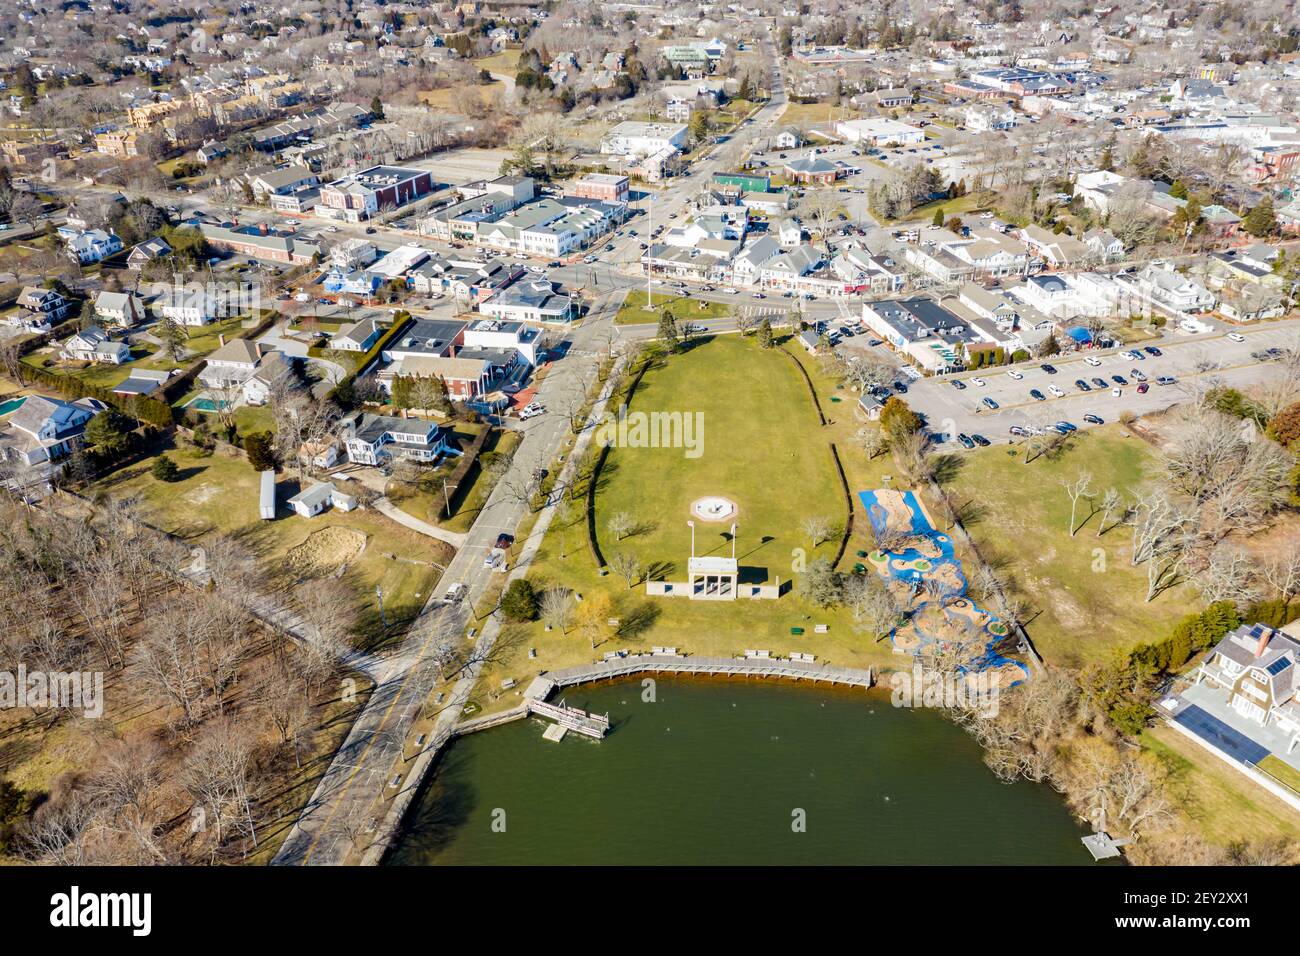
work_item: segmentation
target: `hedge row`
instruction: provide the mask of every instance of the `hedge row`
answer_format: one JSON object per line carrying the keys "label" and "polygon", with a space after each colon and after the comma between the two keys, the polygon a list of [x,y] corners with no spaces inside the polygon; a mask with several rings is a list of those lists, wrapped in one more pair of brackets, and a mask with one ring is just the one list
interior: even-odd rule
{"label": "hedge row", "polygon": [[[610,449],[610,445],[604,445],[599,450],[588,481],[585,506],[585,516],[589,549],[598,568],[604,568],[606,563],[598,545],[595,518],[595,494],[599,478]],[[637,360],[637,366],[625,384],[618,388],[623,404],[630,405],[632,397],[645,374],[653,364],[652,356],[648,353],[643,353]],[[588,416],[584,413],[583,422]]]}
{"label": "hedge row", "polygon": [[1134,663],[1153,666],[1159,674],[1180,668],[1197,653],[1211,647],[1242,623],[1232,601],[1221,601],[1210,605],[1203,612],[1188,614],[1178,622],[1167,637],[1157,641],[1136,646],[1128,653],[1129,660]]}
{"label": "hedge row", "polygon": [[25,384],[39,384],[71,400],[88,397],[102,401],[134,419],[163,428],[171,426],[175,422],[171,407],[164,402],[145,396],[118,396],[109,389],[91,385],[73,376],[57,373],[22,362],[20,372]]}

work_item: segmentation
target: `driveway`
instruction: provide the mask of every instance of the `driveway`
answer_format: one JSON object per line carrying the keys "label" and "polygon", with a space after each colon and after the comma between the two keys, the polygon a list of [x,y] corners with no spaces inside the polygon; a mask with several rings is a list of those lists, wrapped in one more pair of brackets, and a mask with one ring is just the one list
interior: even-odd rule
{"label": "driveway", "polygon": [[258,339],[258,343],[282,352],[286,355],[302,358],[310,365],[321,370],[321,381],[312,389],[319,395],[343,379],[347,373],[343,366],[335,362],[308,354],[308,345],[303,340],[289,335],[287,327],[288,319],[276,324]]}

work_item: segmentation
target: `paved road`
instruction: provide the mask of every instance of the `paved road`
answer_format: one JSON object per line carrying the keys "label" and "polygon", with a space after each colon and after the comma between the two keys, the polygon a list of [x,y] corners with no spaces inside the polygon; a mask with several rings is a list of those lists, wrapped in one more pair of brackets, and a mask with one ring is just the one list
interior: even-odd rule
{"label": "paved road", "polygon": [[[1300,340],[1300,322],[1293,321],[1240,332],[1244,342],[1235,342],[1222,335],[1169,335],[1156,344],[1163,354],[1139,362],[1122,356],[1124,349],[1079,353],[1047,361],[1059,371],[1054,376],[1043,371],[1040,363],[1016,365],[1013,370],[1024,376],[1018,381],[1005,369],[927,378],[912,385],[905,397],[912,408],[925,416],[932,434],[958,448],[954,440],[957,433],[981,434],[993,442],[1011,441],[1009,427],[1065,420],[1085,429],[1084,414],[1094,414],[1111,423],[1126,411],[1141,415],[1159,410],[1186,399],[1193,389],[1215,380],[1237,388],[1260,383],[1279,373],[1277,364],[1252,360],[1251,353],[1272,347],[1293,349]],[[1139,395],[1133,369],[1147,375],[1149,392]],[[1113,375],[1123,377],[1128,382],[1115,397]],[[1177,377],[1178,384],[1163,386],[1156,383],[1158,376]],[[982,402],[987,396],[1001,406],[990,411]],[[1087,381],[1091,390],[1084,392],[1074,384],[1079,378]],[[1029,395],[1031,389],[1038,389],[1045,397],[1041,402]],[[1092,383],[1093,377],[1107,380],[1104,389]],[[954,379],[967,383],[963,391],[951,384]],[[1056,386],[1064,395],[1053,396],[1049,386]],[[1090,365],[1085,358],[1101,361],[1099,366]]]}
{"label": "paved road", "polygon": [[[431,651],[447,640],[460,640],[471,609],[487,589],[495,573],[483,564],[499,533],[515,533],[528,505],[508,492],[541,465],[550,463],[566,436],[569,422],[562,415],[549,413],[529,421],[519,429],[523,437],[507,473],[498,484],[398,651],[389,657],[388,668],[274,860],[278,865],[337,865],[349,860],[380,824],[375,818],[375,801],[384,792],[402,755],[403,742],[441,676]],[[621,295],[602,299],[579,327],[567,331],[565,357],[554,365],[539,387],[538,401],[558,405],[560,398],[594,378],[597,354],[610,343],[612,318]],[[459,720],[459,708],[477,676],[476,669],[464,676],[439,717],[439,723]],[[446,593],[453,583],[461,583],[467,592],[458,604],[445,604]]]}

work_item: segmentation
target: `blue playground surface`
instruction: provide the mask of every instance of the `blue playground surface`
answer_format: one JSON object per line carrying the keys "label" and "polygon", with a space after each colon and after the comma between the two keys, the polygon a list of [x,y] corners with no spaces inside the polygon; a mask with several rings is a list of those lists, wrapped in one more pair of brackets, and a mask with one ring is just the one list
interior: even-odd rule
{"label": "blue playground surface", "polygon": [[[1012,666],[1019,668],[1027,680],[1030,671],[1023,663],[1004,656],[995,649],[1007,636],[997,633],[999,622],[996,617],[980,608],[966,595],[968,583],[950,537],[938,531],[931,525],[914,493],[909,491],[900,493],[910,515],[910,534],[927,539],[932,547],[923,552],[915,547],[886,552],[882,574],[906,583],[925,598],[913,607],[909,622],[921,644],[913,653],[918,653],[925,645],[947,638],[924,632],[920,623],[928,612],[938,611],[950,620],[964,618],[974,624],[972,615],[988,615],[979,632],[972,630],[971,637],[975,640],[986,639],[983,653],[972,663],[975,670]],[[888,516],[875,491],[860,491],[858,496],[877,535],[886,529]],[[889,636],[896,650],[907,652],[898,644],[896,631]],[[932,579],[938,582],[937,590],[927,589],[925,584]]]}

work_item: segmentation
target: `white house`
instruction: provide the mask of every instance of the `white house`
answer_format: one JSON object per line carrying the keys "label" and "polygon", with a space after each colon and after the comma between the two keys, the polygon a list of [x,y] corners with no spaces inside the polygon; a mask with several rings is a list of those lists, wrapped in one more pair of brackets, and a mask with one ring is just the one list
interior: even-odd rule
{"label": "white house", "polygon": [[787,126],[778,133],[775,139],[775,144],[778,149],[792,149],[802,146],[804,139],[802,133],[795,127],[791,126]]}
{"label": "white house", "polygon": [[198,380],[204,387],[219,389],[239,389],[254,374],[261,360],[261,353],[258,345],[241,337],[224,343],[207,357],[205,366],[198,376]]}
{"label": "white house", "polygon": [[107,332],[94,324],[70,337],[61,352],[65,358],[76,361],[86,361],[98,363],[122,364],[130,360],[130,351],[127,343],[113,340]]}
{"label": "white house", "polygon": [[220,309],[214,297],[198,286],[169,286],[153,301],[152,306],[156,314],[182,325],[189,326],[202,326],[214,321]]}
{"label": "white house", "polygon": [[21,406],[9,416],[0,432],[0,459],[22,463],[27,466],[40,466],[55,462],[67,456],[81,441],[87,422],[107,406],[93,399],[81,399],[74,403],[43,396],[33,395],[27,397]]}
{"label": "white house", "polygon": [[298,515],[309,518],[321,514],[332,505],[335,488],[331,482],[320,482],[300,492],[289,499],[288,504]]}
{"label": "white house", "polygon": [[67,240],[66,248],[69,255],[82,264],[90,264],[98,262],[120,251],[123,247],[122,241],[115,234],[99,229],[90,229],[78,232],[64,233]]}
{"label": "white house", "polygon": [[345,426],[344,439],[349,461],[357,464],[377,466],[393,458],[405,458],[421,462],[433,462],[448,450],[443,430],[435,421],[363,413]]}
{"label": "white house", "polygon": [[379,338],[382,334],[382,330],[374,318],[364,318],[356,322],[339,328],[337,332],[330,337],[329,347],[333,349],[360,352],[368,350]]}
{"label": "white house", "polygon": [[129,329],[144,319],[145,315],[143,301],[132,293],[102,291],[97,295],[94,305],[95,314],[101,321]]}
{"label": "white house", "polygon": [[977,132],[1004,131],[1014,128],[1016,124],[1016,113],[1008,107],[989,104],[971,104],[964,112],[964,123],[968,131]]}

